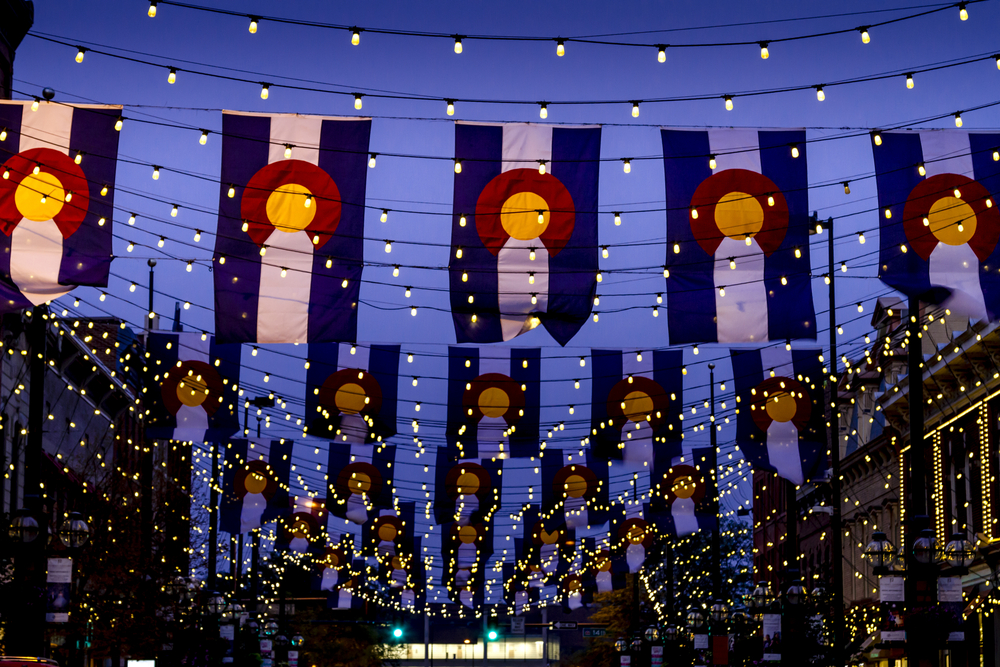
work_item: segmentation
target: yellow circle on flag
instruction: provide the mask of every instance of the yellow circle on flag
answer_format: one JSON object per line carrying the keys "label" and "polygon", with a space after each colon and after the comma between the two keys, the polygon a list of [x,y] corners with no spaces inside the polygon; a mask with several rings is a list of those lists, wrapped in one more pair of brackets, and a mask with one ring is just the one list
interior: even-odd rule
{"label": "yellow circle on flag", "polygon": [[459,538],[462,543],[467,544],[473,543],[477,538],[478,533],[474,526],[464,526],[459,529]]}
{"label": "yellow circle on flag", "polygon": [[258,471],[250,471],[245,480],[244,484],[248,493],[258,494],[263,492],[267,484],[267,478]]}
{"label": "yellow circle on flag", "polygon": [[45,221],[53,219],[61,210],[64,204],[65,192],[59,178],[51,173],[42,171],[37,174],[28,174],[17,186],[15,193],[15,204],[19,212],[27,219],[33,221]]}
{"label": "yellow circle on flag", "polygon": [[465,472],[459,476],[457,481],[458,493],[465,495],[469,495],[477,493],[480,487],[480,481],[478,476],[469,472]]}
{"label": "yellow circle on flag", "polygon": [[366,493],[370,490],[372,485],[370,477],[366,474],[361,472],[355,472],[348,483],[348,487],[352,494],[359,494]]}
{"label": "yellow circle on flag", "polygon": [[208,397],[208,390],[207,381],[200,375],[189,375],[182,378],[178,383],[176,389],[177,397],[183,405],[190,407],[196,407],[202,405]]}
{"label": "yellow circle on flag", "polygon": [[540,531],[540,538],[543,543],[549,545],[554,544],[557,542],[559,535],[559,531],[555,530],[551,532],[547,532],[543,527]]}
{"label": "yellow circle on flag", "polygon": [[721,197],[715,207],[715,221],[720,231],[729,238],[740,239],[751,237],[762,229],[764,218],[763,209],[755,197],[743,192],[729,192]]}
{"label": "yellow circle on flag", "polygon": [[587,490],[587,481],[580,475],[572,474],[566,477],[564,484],[564,492],[567,497],[579,498],[584,496]]}
{"label": "yellow circle on flag", "polygon": [[498,418],[503,416],[509,408],[510,402],[509,397],[506,392],[497,387],[487,387],[479,396],[478,406],[485,416],[492,418]]}
{"label": "yellow circle on flag", "polygon": [[336,406],[339,411],[345,414],[359,414],[365,407],[365,402],[366,394],[363,388],[359,385],[355,383],[346,383],[337,390],[334,400]]}
{"label": "yellow circle on flag", "polygon": [[[502,205],[500,218],[504,230],[512,237],[519,240],[531,240],[539,237],[546,229],[549,223],[548,203],[539,195],[533,192],[523,191],[511,195]],[[540,210],[544,221],[540,224],[538,220]]]}
{"label": "yellow circle on flag", "polygon": [[768,415],[772,420],[780,422],[787,422],[792,420],[796,413],[797,407],[795,399],[788,392],[779,392],[767,398],[765,409]]}
{"label": "yellow circle on flag", "polygon": [[644,421],[647,415],[651,414],[654,408],[653,400],[646,392],[638,390],[633,391],[626,395],[623,401],[624,405],[623,412],[628,419],[634,422]]}
{"label": "yellow circle on flag", "polygon": [[957,246],[964,245],[974,236],[977,226],[977,220],[976,215],[971,206],[962,200],[951,196],[946,196],[935,201],[930,208],[928,215],[930,229],[934,236],[942,242],[948,245]]}
{"label": "yellow circle on flag", "polygon": [[696,482],[688,474],[675,479],[671,488],[672,491],[677,498],[684,499],[691,498],[694,494],[697,488]]}
{"label": "yellow circle on flag", "polygon": [[391,541],[395,539],[398,534],[396,528],[392,524],[386,523],[379,527],[378,534],[379,539],[383,541]]}
{"label": "yellow circle on flag", "polygon": [[645,538],[645,530],[638,525],[633,525],[628,528],[627,538],[631,544],[640,544]]}
{"label": "yellow circle on flag", "polygon": [[277,230],[289,233],[294,233],[305,229],[312,223],[318,205],[312,197],[312,193],[304,186],[294,183],[287,183],[276,188],[268,197],[266,207],[268,219]]}

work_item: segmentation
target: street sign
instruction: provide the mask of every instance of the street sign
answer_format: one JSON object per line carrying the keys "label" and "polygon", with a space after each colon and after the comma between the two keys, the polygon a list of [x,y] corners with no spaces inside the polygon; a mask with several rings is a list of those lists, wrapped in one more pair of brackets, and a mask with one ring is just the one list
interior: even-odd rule
{"label": "street sign", "polygon": [[586,627],[582,629],[582,637],[601,637],[606,636],[607,632],[605,629],[601,628]]}
{"label": "street sign", "polygon": [[510,618],[511,624],[511,634],[525,634],[525,619],[522,617],[515,617]]}
{"label": "street sign", "polygon": [[627,655],[621,655],[620,658],[620,664],[622,667],[626,667],[631,665],[631,656]]}
{"label": "street sign", "polygon": [[565,621],[563,622],[556,622],[552,624],[552,628],[559,630],[570,630],[577,629],[578,625],[576,621]]}

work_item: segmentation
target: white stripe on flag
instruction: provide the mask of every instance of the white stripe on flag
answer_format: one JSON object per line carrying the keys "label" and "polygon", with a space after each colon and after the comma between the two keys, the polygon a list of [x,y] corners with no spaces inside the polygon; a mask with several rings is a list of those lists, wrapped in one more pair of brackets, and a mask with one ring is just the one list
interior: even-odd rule
{"label": "white stripe on flag", "polygon": [[283,114],[270,117],[270,142],[268,158],[269,164],[286,159],[283,154],[287,145],[292,145],[291,159],[302,160],[318,166],[319,150],[319,143],[321,134],[322,118],[312,116]]}
{"label": "white stripe on flag", "polygon": [[182,404],[176,414],[176,427],[174,433],[174,438],[178,440],[203,441],[205,436],[205,432],[209,427],[207,413],[202,405],[194,406],[189,406]]}
{"label": "white stripe on flag", "polygon": [[[799,485],[804,481],[798,444],[799,438],[797,428],[793,422],[783,422],[773,421],[767,431],[767,451],[769,464],[776,469],[778,475]],[[791,351],[779,346],[778,348],[765,348],[760,351],[763,371],[763,379],[770,378],[772,369],[776,377],[785,377],[795,379],[795,374]]]}
{"label": "white stripe on flag", "polygon": [[[636,423],[627,420],[622,434],[625,444],[623,454],[623,460],[630,463],[638,463],[650,464],[654,461],[653,431],[648,422],[642,421],[637,424],[641,427],[636,429]],[[635,352],[626,351],[622,353],[623,379],[629,375],[646,377],[652,380],[654,370],[653,351],[649,350],[642,357],[642,361],[638,360]]]}
{"label": "white stripe on flag", "polygon": [[63,255],[63,236],[54,220],[34,221],[23,218],[11,233],[10,272],[11,279],[25,298],[35,305],[39,305],[69,292],[72,288],[59,285],[59,277]]}
{"label": "white stripe on flag", "polygon": [[694,533],[699,530],[698,522],[695,514],[696,510],[696,505],[693,499],[689,498],[676,498],[671,506],[671,513],[674,521],[675,533],[679,537]]}
{"label": "white stripe on flag", "polygon": [[[953,246],[939,242],[931,254],[928,264],[929,283],[951,289],[953,294],[941,305],[957,315],[979,319],[987,319],[988,315],[980,281],[979,260],[968,244]],[[953,173],[975,178],[968,133],[946,130],[936,131],[924,131],[919,133],[925,169],[928,177],[941,174]],[[940,197],[951,197],[951,193],[941,193]]]}
{"label": "white stripe on flag", "polygon": [[551,168],[552,143],[552,126],[535,124],[519,123],[515,124],[504,124],[503,129],[502,152],[502,171],[504,172],[519,168],[539,169],[538,160],[546,160],[547,167]]}
{"label": "white stripe on flag", "polygon": [[710,153],[715,155],[717,165],[713,173],[729,169],[744,169],[761,173],[761,169],[759,149],[759,135],[757,130],[741,129],[709,129],[708,133]]}
{"label": "white stripe on flag", "polygon": [[[504,433],[508,427],[506,420],[502,417],[494,418],[485,416],[478,422],[477,433],[477,440],[478,454],[480,458],[502,458],[510,454],[505,447],[501,450],[500,443],[506,441]],[[497,373],[511,377],[511,360],[509,348],[481,347],[479,353],[479,375],[484,375],[490,373]]]}
{"label": "white stripe on flag", "polygon": [[[549,254],[540,239],[520,240],[510,237],[498,254],[498,301],[503,339],[509,340],[531,329],[530,313],[546,313],[549,290]],[[535,248],[536,260],[530,260],[530,248]],[[536,305],[531,303],[531,293],[536,294]],[[530,283],[529,273],[534,273],[534,284]]]}
{"label": "white stripe on flag", "polygon": [[922,154],[927,177],[941,174],[952,173],[974,178],[974,170],[968,133],[949,130],[932,130],[919,132]]}
{"label": "white stripe on flag", "polygon": [[[276,229],[267,239],[267,253],[261,262],[260,287],[257,316],[257,343],[277,343],[281,342],[304,343],[308,340],[308,311],[310,299],[314,246],[308,232],[300,231],[289,233]],[[318,164],[322,119],[317,117],[293,115],[270,116],[268,164],[283,161],[286,143],[293,145],[292,158]],[[280,276],[281,268],[287,269],[285,279]]]}
{"label": "white stripe on flag", "polygon": [[211,364],[214,362],[210,358],[210,354],[211,338],[207,337],[203,341],[200,334],[182,334],[177,337],[176,345],[177,347],[177,356],[179,360],[192,361],[200,361],[207,364]]}
{"label": "white stripe on flag", "polygon": [[509,377],[511,374],[511,357],[510,348],[488,347],[481,347],[479,350],[479,375],[484,375],[490,373],[498,373]]}
{"label": "white stripe on flag", "polygon": [[[581,497],[565,496],[563,505],[564,509],[564,516],[566,523],[568,529],[572,530],[586,528],[589,524],[589,513],[585,497]],[[563,450],[563,466],[574,464],[572,450]],[[586,466],[586,459],[577,455],[575,463],[582,466]],[[559,490],[559,493],[564,493],[564,490]]]}
{"label": "white stripe on flag", "polygon": [[[726,237],[722,241],[715,253],[714,270],[717,337],[719,343],[760,342],[768,340],[768,313],[767,292],[764,280],[764,254],[755,239],[748,248],[744,241]],[[736,269],[730,269],[730,259],[735,261]],[[725,288],[725,296],[721,296],[720,288]]]}
{"label": "white stripe on flag", "polygon": [[[257,318],[257,343],[304,343],[308,341],[309,308],[313,257],[313,245],[308,233],[304,231],[289,233],[276,229],[267,239],[267,252],[261,263],[260,283]],[[285,277],[281,277],[281,268],[287,269]]]}
{"label": "white stripe on flag", "polygon": [[19,142],[19,152],[34,148],[48,148],[69,154],[73,112],[73,107],[64,105],[42,102],[37,111],[31,112],[29,103],[23,106],[21,132]]}

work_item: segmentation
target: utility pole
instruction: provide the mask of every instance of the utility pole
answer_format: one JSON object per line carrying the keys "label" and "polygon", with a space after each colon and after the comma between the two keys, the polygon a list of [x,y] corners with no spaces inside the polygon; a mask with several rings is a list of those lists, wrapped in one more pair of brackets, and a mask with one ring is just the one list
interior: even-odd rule
{"label": "utility pole", "polygon": [[212,469],[210,481],[209,518],[208,573],[208,586],[210,590],[217,591],[218,530],[219,484],[219,448],[218,443],[212,442]]}
{"label": "utility pole", "polygon": [[[718,525],[712,534],[711,543],[712,585],[713,594],[716,600],[721,602],[722,598],[721,569],[721,521],[718,491],[718,484],[715,483],[716,493],[712,503],[717,519]],[[710,444],[713,455],[712,468],[709,472],[715,477],[717,470],[717,457],[718,453],[716,419],[715,411],[716,407],[715,400],[714,363],[708,363],[710,374]]]}
{"label": "utility pole", "polygon": [[839,427],[840,413],[838,389],[839,380],[837,343],[838,327],[835,285],[835,267],[833,217],[826,221],[828,261],[829,291],[829,306],[830,374],[829,381],[830,411],[829,432],[831,471],[831,503],[833,511],[830,521],[831,539],[831,574],[833,615],[832,634],[832,660],[834,665],[843,664],[842,651],[844,632],[843,575],[843,538],[841,516],[842,491],[840,467],[840,432]]}
{"label": "utility pole", "polygon": [[[154,443],[144,435],[140,461],[140,490],[141,494],[140,517],[140,537],[142,557],[147,565],[152,561],[153,501]],[[146,323],[147,337],[146,342],[148,348],[149,336],[154,326],[154,269],[157,260],[151,258],[146,262],[149,267],[148,304]]]}

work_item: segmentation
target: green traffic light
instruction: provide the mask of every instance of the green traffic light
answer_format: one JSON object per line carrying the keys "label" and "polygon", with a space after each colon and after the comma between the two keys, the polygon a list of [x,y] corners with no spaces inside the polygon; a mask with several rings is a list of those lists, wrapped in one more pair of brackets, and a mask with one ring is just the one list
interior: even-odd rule
{"label": "green traffic light", "polygon": [[403,633],[403,632],[402,628],[397,627],[393,629],[392,633],[394,638],[398,639],[402,637]]}
{"label": "green traffic light", "polygon": [[496,630],[489,630],[487,636],[490,641],[494,641],[498,638],[498,634]]}

